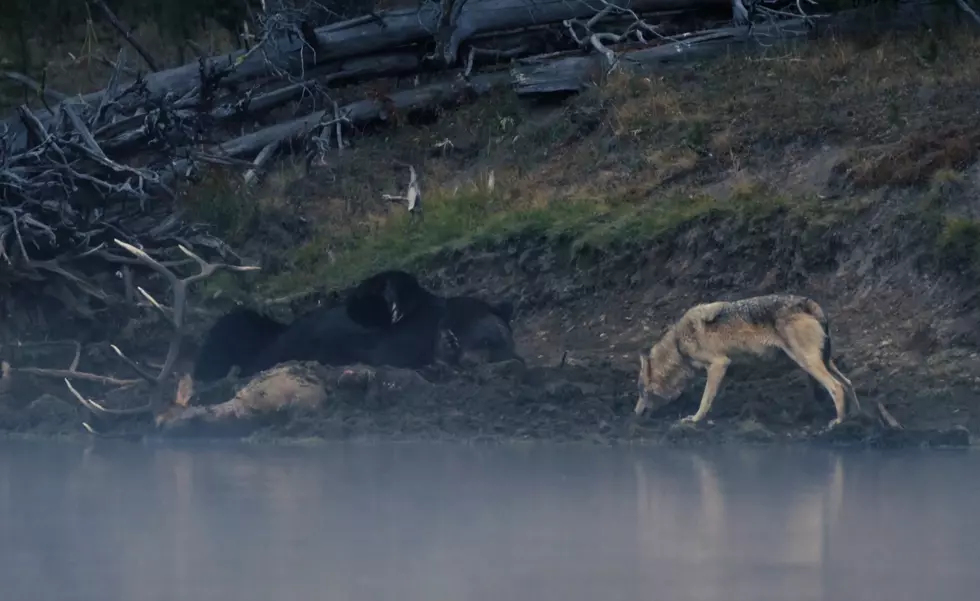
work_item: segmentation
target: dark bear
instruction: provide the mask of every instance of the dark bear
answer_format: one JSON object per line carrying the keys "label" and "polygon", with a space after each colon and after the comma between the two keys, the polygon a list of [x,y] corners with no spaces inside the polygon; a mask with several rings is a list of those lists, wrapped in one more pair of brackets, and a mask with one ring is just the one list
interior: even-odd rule
{"label": "dark bear", "polygon": [[445,299],[426,290],[412,274],[398,270],[385,270],[364,280],[348,294],[346,303],[347,313],[354,322],[365,327],[384,331],[385,335],[379,341],[370,354],[371,365],[386,365],[409,368],[425,367],[435,361],[440,322],[444,318],[446,303]]}
{"label": "dark bear", "polygon": [[376,366],[384,365],[405,368],[419,368],[431,364],[435,359],[439,324],[445,313],[445,300],[423,288],[415,277],[405,272],[392,270],[379,273],[361,282],[348,296],[344,306],[314,310],[298,318],[266,349],[242,370],[242,375],[250,375],[290,360],[316,361],[326,365],[342,365],[361,363]]}
{"label": "dark bear", "polygon": [[508,302],[493,304],[471,296],[440,297],[424,289],[415,277],[403,271],[387,270],[362,281],[348,296],[347,306],[350,317],[363,326],[388,329],[391,335],[376,348],[373,359],[378,364],[420,367],[438,359],[455,364],[461,361],[496,362],[521,358],[516,354],[510,322],[513,315],[513,305]]}
{"label": "dark bear", "polygon": [[416,278],[406,272],[398,270],[387,270],[376,274],[364,280],[349,293],[345,302],[348,314],[353,321],[367,328],[386,329],[413,315],[418,311],[425,311],[434,303],[438,303],[437,297],[423,288]]}
{"label": "dark bear", "polygon": [[520,358],[515,352],[510,323],[514,308],[508,303],[492,304],[473,297],[441,297],[423,288],[415,277],[405,272],[392,270],[375,274],[355,287],[342,305],[315,309],[285,325],[250,310],[238,309],[220,319],[209,333],[194,370],[194,379],[204,380],[224,377],[234,364],[240,367],[239,376],[247,377],[288,361],[315,361],[327,365],[345,365],[357,363],[415,369],[430,365],[438,359],[453,363],[468,360],[494,362]]}
{"label": "dark bear", "polygon": [[441,360],[454,364],[479,363],[492,363],[515,359],[523,363],[523,359],[517,354],[510,323],[513,315],[513,305],[507,301],[497,304],[492,304],[475,297],[465,296],[457,296],[446,299],[446,312],[439,325],[440,333],[438,355]]}
{"label": "dark bear", "polygon": [[210,381],[226,377],[234,365],[242,369],[289,327],[252,309],[237,308],[218,319],[211,327],[196,357],[192,374],[193,378],[198,381]]}
{"label": "dark bear", "polygon": [[297,318],[275,339],[242,366],[241,375],[250,376],[288,361],[315,361],[327,365],[339,365],[370,362],[372,351],[384,337],[384,330],[365,327],[355,322],[349,317],[345,306],[315,309]]}

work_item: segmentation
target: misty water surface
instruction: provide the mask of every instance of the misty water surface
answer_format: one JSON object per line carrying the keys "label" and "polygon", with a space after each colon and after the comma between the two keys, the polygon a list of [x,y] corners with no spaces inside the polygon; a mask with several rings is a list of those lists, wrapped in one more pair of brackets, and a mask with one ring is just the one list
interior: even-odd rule
{"label": "misty water surface", "polygon": [[838,453],[793,449],[683,450],[570,447],[472,447],[448,445],[334,445],[311,448],[99,443],[93,446],[51,443],[0,442],[0,598],[4,601],[297,600],[472,601],[675,601],[938,600],[973,599],[980,593],[980,458],[971,452]]}

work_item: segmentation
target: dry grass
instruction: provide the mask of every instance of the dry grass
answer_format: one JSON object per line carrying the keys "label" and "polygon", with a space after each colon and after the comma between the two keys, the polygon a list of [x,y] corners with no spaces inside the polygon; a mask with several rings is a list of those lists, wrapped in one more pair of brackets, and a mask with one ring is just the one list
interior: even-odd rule
{"label": "dry grass", "polygon": [[[570,231],[584,244],[601,243],[622,236],[646,235],[709,210],[759,210],[767,201],[782,206],[801,196],[784,187],[785,173],[825,145],[850,149],[843,171],[858,186],[904,185],[928,181],[945,172],[954,173],[973,160],[978,141],[965,125],[975,121],[979,107],[971,100],[980,81],[980,43],[972,35],[954,32],[932,47],[928,33],[869,42],[825,40],[800,49],[748,59],[729,58],[655,75],[613,75],[600,87],[554,108],[522,104],[506,92],[445,114],[435,123],[412,123],[357,139],[356,147],[332,158],[329,166],[289,184],[289,177],[279,176],[272,196],[308,217],[312,230],[270,284],[276,290],[344,282],[366,270],[412,262],[446,245],[463,244],[523,227]],[[426,194],[426,223],[410,225],[401,206],[386,205],[379,196],[400,191],[408,176],[392,159],[416,165]],[[455,150],[443,156],[434,146],[449,138]],[[922,47],[934,48],[932,59],[923,59]],[[494,190],[485,188],[490,171],[494,174]]]}
{"label": "dry grass", "polygon": [[862,148],[856,151],[851,162],[850,175],[856,185],[866,188],[874,188],[887,185],[912,185],[927,181],[938,173],[964,169],[975,161],[980,150],[980,126],[974,124],[967,126],[949,126],[907,133],[898,141],[885,145]]}
{"label": "dry grass", "polygon": [[[110,27],[89,23],[64,36],[67,42],[38,37],[27,39],[28,53],[31,58],[31,68],[27,70],[33,78],[40,80],[42,71],[46,73],[46,86],[66,94],[93,92],[103,88],[113,68],[105,61],[114,61],[123,42],[117,32]],[[179,43],[166,34],[155,23],[142,23],[135,28],[134,35],[143,45],[161,68],[171,68],[196,57],[186,44],[182,52]],[[231,33],[212,24],[193,29],[190,39],[211,56],[233,51],[237,46]],[[0,39],[0,68],[25,71],[20,50],[14,47],[12,39]],[[25,101],[23,90],[19,85],[0,79],[0,112]],[[127,45],[127,67],[147,73],[148,67],[135,51]],[[35,99],[29,99],[29,105],[34,106],[39,104]]]}
{"label": "dry grass", "polygon": [[[771,48],[766,54],[709,61],[656,73],[613,75],[596,88],[558,106],[531,106],[505,91],[440,115],[435,122],[406,115],[398,126],[354,138],[355,145],[308,175],[294,163],[283,164],[256,192],[242,191],[234,178],[217,179],[188,192],[188,206],[271,264],[269,286],[278,291],[344,281],[370,269],[409,262],[447,244],[462,244],[524,227],[574,230],[582,240],[610,240],[619,235],[648,233],[708,210],[758,210],[761,201],[783,204],[798,196],[786,184],[786,174],[826,147],[846,149],[845,183],[867,187],[916,184],[958,171],[977,157],[980,107],[974,100],[980,85],[980,40],[966,29],[864,40],[827,39],[792,49]],[[419,172],[425,196],[426,219],[422,225],[408,223],[403,208],[380,200],[383,193],[399,193],[408,180],[406,170],[394,161],[413,163]],[[273,242],[263,233],[274,222],[286,233]],[[444,154],[435,145],[450,139],[454,150]],[[364,92],[355,88],[340,93],[351,99]],[[388,81],[369,85],[394,87],[400,82]]]}
{"label": "dry grass", "polygon": [[[797,50],[748,59],[734,58],[658,76],[640,77],[619,76],[610,78],[599,94],[611,111],[612,132],[619,137],[634,139],[638,146],[655,145],[659,148],[685,146],[699,152],[706,168],[717,162],[766,158],[790,145],[896,145],[895,155],[933,153],[919,166],[901,167],[903,174],[895,183],[906,183],[926,176],[935,168],[957,164],[973,157],[964,148],[976,146],[972,132],[961,129],[976,120],[980,109],[971,99],[980,81],[980,40],[969,32],[957,30],[952,32],[885,38],[869,48],[867,41],[824,40]],[[906,141],[907,131],[935,132],[950,129],[958,139],[942,141],[944,148],[932,148],[929,140]],[[939,35],[947,35],[949,39],[937,41]]]}

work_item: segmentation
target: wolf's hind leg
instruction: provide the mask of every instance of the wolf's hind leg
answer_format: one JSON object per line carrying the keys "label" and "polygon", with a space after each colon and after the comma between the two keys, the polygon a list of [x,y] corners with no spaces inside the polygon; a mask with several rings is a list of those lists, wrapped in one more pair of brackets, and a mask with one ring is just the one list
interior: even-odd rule
{"label": "wolf's hind leg", "polygon": [[791,342],[786,354],[809,375],[827,390],[833,400],[837,416],[829,423],[830,428],[839,424],[846,418],[846,411],[844,386],[828,371],[823,362],[819,350],[815,349],[809,350],[795,345]]}
{"label": "wolf's hind leg", "polygon": [[825,402],[832,403],[832,398],[824,386],[815,378],[807,372],[806,376],[808,389],[810,393],[810,398],[816,407],[822,406]]}
{"label": "wolf's hind leg", "polygon": [[852,382],[841,372],[832,359],[827,361],[827,366],[829,370],[844,386],[854,411],[858,413],[863,413],[860,403],[856,395]]}

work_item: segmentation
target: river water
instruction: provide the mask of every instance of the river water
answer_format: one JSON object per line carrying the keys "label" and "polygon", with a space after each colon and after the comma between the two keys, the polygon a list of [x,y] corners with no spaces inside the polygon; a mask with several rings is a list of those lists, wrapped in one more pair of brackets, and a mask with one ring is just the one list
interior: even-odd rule
{"label": "river water", "polygon": [[95,445],[0,441],[0,598],[4,601],[308,601],[651,601],[968,600],[980,594],[980,455],[972,452],[838,452],[781,448],[729,449],[600,448],[559,446],[347,445],[300,447],[136,444],[99,441]]}

